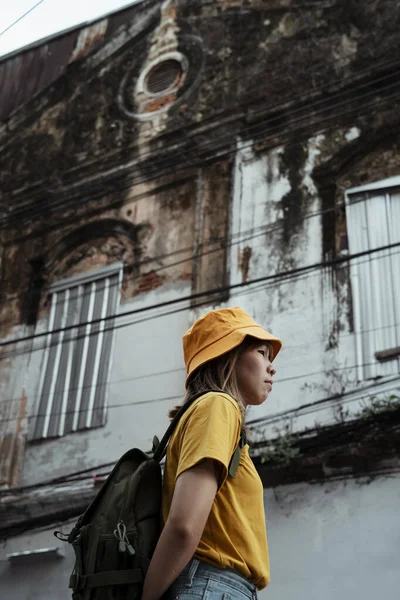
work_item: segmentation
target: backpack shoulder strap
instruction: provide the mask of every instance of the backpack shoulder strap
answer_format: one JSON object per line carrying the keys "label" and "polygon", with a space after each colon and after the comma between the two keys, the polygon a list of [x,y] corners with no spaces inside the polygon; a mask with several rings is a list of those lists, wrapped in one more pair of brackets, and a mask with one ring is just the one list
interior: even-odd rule
{"label": "backpack shoulder strap", "polygon": [[167,446],[171,436],[177,425],[181,417],[196,400],[203,395],[214,390],[209,390],[197,393],[180,407],[177,413],[171,422],[167,430],[161,440],[158,444],[154,451],[153,458],[159,462],[163,459],[166,453]]}
{"label": "backpack shoulder strap", "polygon": [[247,443],[247,436],[246,429],[242,426],[239,442],[232,456],[228,469],[228,475],[235,479],[240,462],[241,450]]}

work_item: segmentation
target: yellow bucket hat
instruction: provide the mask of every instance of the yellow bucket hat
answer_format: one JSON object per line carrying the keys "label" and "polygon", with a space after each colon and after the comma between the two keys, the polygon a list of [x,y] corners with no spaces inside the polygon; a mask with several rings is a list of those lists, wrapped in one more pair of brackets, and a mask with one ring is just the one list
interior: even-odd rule
{"label": "yellow bucket hat", "polygon": [[183,347],[185,364],[188,376],[201,365],[228,352],[241,344],[247,335],[270,343],[272,348],[271,362],[275,359],[282,346],[282,341],[268,332],[255,322],[249,314],[239,307],[234,307],[210,311],[195,321],[193,325],[183,336]]}

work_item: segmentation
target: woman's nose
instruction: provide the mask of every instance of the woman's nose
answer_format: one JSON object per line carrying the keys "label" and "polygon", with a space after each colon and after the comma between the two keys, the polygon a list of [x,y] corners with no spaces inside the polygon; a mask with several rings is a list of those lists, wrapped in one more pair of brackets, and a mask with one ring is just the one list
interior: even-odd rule
{"label": "woman's nose", "polygon": [[276,371],[276,370],[272,363],[270,361],[267,367],[267,372],[271,374],[272,376],[275,375]]}

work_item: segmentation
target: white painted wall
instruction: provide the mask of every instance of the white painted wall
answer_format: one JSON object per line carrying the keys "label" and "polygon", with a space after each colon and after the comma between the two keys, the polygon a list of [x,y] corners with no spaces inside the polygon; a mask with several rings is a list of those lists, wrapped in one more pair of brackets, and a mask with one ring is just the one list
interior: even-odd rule
{"label": "white painted wall", "polygon": [[374,480],[354,480],[331,482],[320,484],[299,484],[281,487],[264,491],[271,564],[271,583],[260,595],[260,600],[375,600],[380,597],[390,600],[397,600],[399,596],[400,576],[398,553],[400,538],[400,476],[391,478],[378,478]]}
{"label": "white painted wall", "polygon": [[[400,581],[398,554],[400,539],[400,477],[390,478],[379,477],[374,480],[354,480],[330,482],[322,484],[298,484],[265,490],[265,502],[271,565],[271,584],[259,594],[261,600],[375,600],[380,597],[390,600],[397,600]],[[68,545],[56,540],[51,531],[16,537],[3,544],[0,554],[0,581],[1,599],[10,600],[70,600],[67,584],[73,564],[73,555]],[[49,560],[42,558],[11,567],[5,556],[10,553],[37,549],[58,546],[66,551],[66,558]]]}
{"label": "white painted wall", "polygon": [[[54,537],[52,530],[15,537],[2,544],[0,551],[0,597],[5,600],[63,600],[71,600],[71,592],[68,587],[68,582],[74,563],[73,551],[68,544],[63,544]],[[8,554],[26,552],[57,547],[66,554],[64,558],[59,558],[43,555],[39,557],[28,557],[13,564],[7,559]],[[65,530],[72,528],[72,524],[65,524]]]}
{"label": "white painted wall", "polygon": [[[132,447],[150,450],[153,436],[163,434],[168,425],[167,413],[169,408],[180,401],[184,393],[185,373],[181,341],[182,336],[189,326],[189,310],[174,312],[186,304],[181,304],[154,311],[147,311],[118,319],[117,325],[124,325],[115,331],[115,342],[108,397],[108,419],[105,427],[75,433],[59,438],[29,444],[26,452],[22,485],[28,485],[87,468],[116,461],[125,451]],[[163,286],[120,307],[120,314],[190,295],[189,285],[179,284]],[[33,359],[29,373],[30,384],[28,388],[33,397],[36,393],[38,377],[41,365],[41,357],[38,351]],[[157,316],[165,313],[173,313],[166,316]],[[35,397],[30,405],[34,406]]]}

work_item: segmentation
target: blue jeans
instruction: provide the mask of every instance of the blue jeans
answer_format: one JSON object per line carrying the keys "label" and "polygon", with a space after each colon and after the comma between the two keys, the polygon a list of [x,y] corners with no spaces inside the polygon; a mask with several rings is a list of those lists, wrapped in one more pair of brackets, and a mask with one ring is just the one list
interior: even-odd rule
{"label": "blue jeans", "polygon": [[188,564],[177,579],[170,588],[167,596],[169,600],[257,600],[257,590],[255,586],[243,576],[235,571],[230,569],[223,569],[213,566],[194,558]]}

